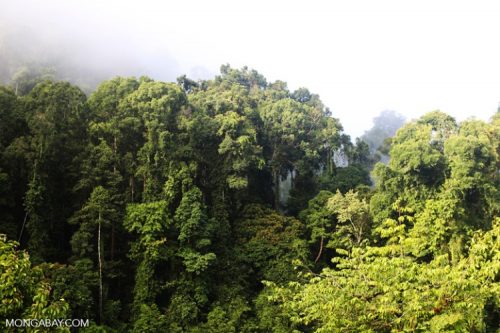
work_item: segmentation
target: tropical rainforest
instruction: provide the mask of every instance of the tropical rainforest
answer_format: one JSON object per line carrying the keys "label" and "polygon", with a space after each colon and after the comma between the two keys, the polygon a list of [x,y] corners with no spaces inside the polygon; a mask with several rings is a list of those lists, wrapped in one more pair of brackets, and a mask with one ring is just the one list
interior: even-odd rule
{"label": "tropical rainforest", "polygon": [[[102,83],[88,95],[71,83],[27,76],[0,88],[0,331],[15,332],[3,324],[7,318],[88,318],[91,324],[78,332],[276,332],[498,332],[500,317],[500,113],[493,114],[489,121],[470,119],[460,122],[438,110],[406,123],[395,114],[384,114],[397,120],[398,126],[374,129],[354,141],[343,132],[341,124],[315,94],[304,88],[290,91],[284,81],[269,82],[255,70],[222,65],[220,74],[211,80],[194,81],[183,75],[174,82],[160,82],[148,78],[118,77]],[[71,332],[67,326],[45,330]],[[26,328],[34,332],[44,332],[43,328]]]}

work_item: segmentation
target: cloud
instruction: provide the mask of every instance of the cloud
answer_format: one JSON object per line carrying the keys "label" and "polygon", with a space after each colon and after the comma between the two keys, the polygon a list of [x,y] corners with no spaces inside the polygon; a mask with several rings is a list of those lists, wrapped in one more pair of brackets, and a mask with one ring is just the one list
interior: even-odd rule
{"label": "cloud", "polygon": [[57,66],[65,78],[90,86],[116,75],[147,75],[160,80],[173,81],[183,73],[195,79],[208,79],[218,72],[220,65],[228,63],[235,67],[248,66],[261,72],[269,81],[284,80],[292,90],[302,86],[317,94],[340,120],[349,134],[358,136],[371,126],[371,119],[383,110],[393,109],[412,119],[437,108],[460,119],[475,116],[486,119],[494,113],[500,100],[500,49],[496,34],[500,29],[500,5],[494,1],[437,1],[424,0],[411,3],[393,0],[313,1],[306,3],[299,1],[268,1],[238,2],[226,0],[218,1],[107,1],[19,0],[2,3],[0,10],[0,78],[11,75],[7,69],[24,62],[46,62]]}

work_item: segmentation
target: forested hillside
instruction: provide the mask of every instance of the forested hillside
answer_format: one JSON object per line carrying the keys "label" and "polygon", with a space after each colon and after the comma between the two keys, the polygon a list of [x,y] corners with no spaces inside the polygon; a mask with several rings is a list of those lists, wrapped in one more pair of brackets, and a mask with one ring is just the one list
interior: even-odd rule
{"label": "forested hillside", "polygon": [[[81,332],[496,332],[500,324],[500,112],[488,122],[473,119],[460,122],[437,110],[402,126],[391,139],[382,141],[398,127],[366,134],[372,141],[354,140],[342,132],[342,125],[316,95],[303,88],[291,92],[284,81],[269,82],[255,70],[223,66],[220,76],[208,81],[193,81],[183,75],[174,84],[146,78],[117,78],[101,83],[89,96],[70,83],[38,80],[0,87],[0,235],[0,327],[10,318],[90,318],[91,326]],[[381,154],[391,157],[378,164]],[[403,121],[392,114],[399,126]]]}

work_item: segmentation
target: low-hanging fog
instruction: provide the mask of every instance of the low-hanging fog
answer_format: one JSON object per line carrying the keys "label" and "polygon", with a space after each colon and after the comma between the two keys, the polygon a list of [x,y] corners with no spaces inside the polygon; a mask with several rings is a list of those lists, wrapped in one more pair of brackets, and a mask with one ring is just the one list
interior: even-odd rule
{"label": "low-hanging fog", "polygon": [[234,67],[248,66],[257,70],[271,80],[287,81],[291,90],[304,86],[318,95],[340,120],[348,134],[360,136],[372,127],[372,119],[384,110],[394,110],[409,119],[438,108],[461,120],[471,116],[487,119],[496,111],[500,97],[500,48],[496,35],[500,28],[500,5],[492,1],[463,2],[459,1],[421,1],[408,5],[398,1],[312,1],[239,2],[229,1],[59,1],[18,0],[0,2],[0,80],[6,84],[21,68],[41,66],[52,69],[58,79],[71,80],[89,92],[99,82],[117,75],[147,75],[157,79],[171,81],[184,74],[194,79],[208,79],[217,74],[221,64],[229,63]]}

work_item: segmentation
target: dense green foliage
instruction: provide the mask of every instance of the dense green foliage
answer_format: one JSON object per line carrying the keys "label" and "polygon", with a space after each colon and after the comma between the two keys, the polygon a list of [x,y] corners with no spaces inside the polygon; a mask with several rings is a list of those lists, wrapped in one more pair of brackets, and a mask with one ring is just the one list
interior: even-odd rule
{"label": "dense green foliage", "polygon": [[[495,115],[490,125],[473,119],[457,125],[453,119],[441,112],[432,112],[402,128],[392,140],[391,159],[388,165],[378,164],[374,170],[377,186],[371,197],[370,207],[373,223],[371,239],[365,243],[351,236],[367,224],[367,204],[355,198],[353,193],[331,195],[326,204],[322,205],[323,215],[334,214],[338,223],[349,221],[351,225],[340,243],[335,244],[337,255],[333,256],[332,265],[323,269],[319,274],[305,273],[301,280],[286,284],[266,283],[273,290],[271,298],[282,307],[290,321],[316,332],[387,332],[391,331],[446,332],[496,332],[500,322],[500,279],[499,160],[498,152],[499,114]],[[327,235],[332,238],[346,226],[339,225]],[[307,217],[314,218],[314,213],[309,213]]]}
{"label": "dense green foliage", "polygon": [[[78,88],[67,83],[35,80],[22,86],[25,92],[0,86],[0,233],[5,234],[0,240],[0,314],[4,318],[90,318],[92,325],[88,332],[298,332],[495,331],[500,322],[500,222],[498,214],[500,207],[500,117],[497,113],[489,123],[471,119],[460,123],[437,110],[403,126],[381,149],[390,154],[390,162],[373,167],[374,188],[368,175],[375,162],[373,147],[361,140],[352,142],[316,95],[303,88],[290,92],[283,81],[268,83],[260,73],[246,68],[238,70],[225,65],[215,80],[194,82],[183,75],[174,83],[157,82],[148,78],[117,78],[104,82],[88,97]],[[379,137],[393,135],[392,127]]]}

